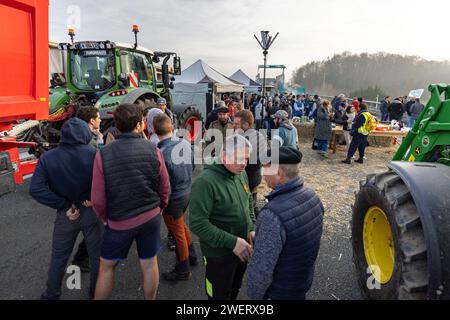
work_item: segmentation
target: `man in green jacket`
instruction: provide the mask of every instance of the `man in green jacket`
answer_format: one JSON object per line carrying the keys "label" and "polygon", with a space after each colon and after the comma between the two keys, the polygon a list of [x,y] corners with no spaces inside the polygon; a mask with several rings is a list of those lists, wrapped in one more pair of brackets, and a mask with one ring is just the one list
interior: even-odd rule
{"label": "man in green jacket", "polygon": [[189,208],[190,230],[200,238],[200,244],[204,257],[206,267],[205,282],[205,287],[208,298],[215,300],[235,300],[239,292],[248,261],[252,253],[255,217],[253,212],[252,197],[245,170],[251,151],[251,144],[242,136],[234,135],[227,138],[221,151],[217,163],[206,165],[202,172],[193,183]]}

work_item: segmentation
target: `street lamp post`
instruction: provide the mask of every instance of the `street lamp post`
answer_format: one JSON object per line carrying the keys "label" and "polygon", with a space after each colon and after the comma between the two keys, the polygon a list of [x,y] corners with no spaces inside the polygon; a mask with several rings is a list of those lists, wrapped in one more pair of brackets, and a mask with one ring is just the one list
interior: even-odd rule
{"label": "street lamp post", "polygon": [[264,103],[267,103],[266,94],[266,73],[267,59],[268,51],[271,46],[277,37],[279,33],[278,31],[274,38],[273,39],[270,35],[269,37],[269,31],[261,31],[261,40],[258,39],[256,35],[254,35],[255,38],[263,50],[264,60],[263,77],[262,92],[262,96],[264,100]]}

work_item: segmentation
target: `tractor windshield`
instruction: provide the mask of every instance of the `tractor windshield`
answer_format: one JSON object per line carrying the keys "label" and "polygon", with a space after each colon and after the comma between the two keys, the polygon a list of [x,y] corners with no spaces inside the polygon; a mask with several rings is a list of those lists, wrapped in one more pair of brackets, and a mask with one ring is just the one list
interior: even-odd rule
{"label": "tractor windshield", "polygon": [[115,73],[115,58],[114,51],[110,50],[81,50],[77,51],[73,51],[71,55],[71,64],[72,82],[74,86],[81,90],[98,91],[102,91],[108,89],[114,85],[116,76]]}

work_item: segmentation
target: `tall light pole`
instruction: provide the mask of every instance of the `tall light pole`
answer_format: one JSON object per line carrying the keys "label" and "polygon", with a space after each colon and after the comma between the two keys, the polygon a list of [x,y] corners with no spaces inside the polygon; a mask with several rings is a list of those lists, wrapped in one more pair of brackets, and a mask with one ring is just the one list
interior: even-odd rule
{"label": "tall light pole", "polygon": [[271,46],[277,37],[279,33],[278,31],[274,38],[273,39],[270,35],[269,37],[269,31],[261,31],[261,40],[258,39],[256,35],[254,35],[255,38],[263,50],[264,60],[263,78],[262,93],[263,98],[265,103],[267,102],[266,95],[266,73],[267,59],[268,51]]}

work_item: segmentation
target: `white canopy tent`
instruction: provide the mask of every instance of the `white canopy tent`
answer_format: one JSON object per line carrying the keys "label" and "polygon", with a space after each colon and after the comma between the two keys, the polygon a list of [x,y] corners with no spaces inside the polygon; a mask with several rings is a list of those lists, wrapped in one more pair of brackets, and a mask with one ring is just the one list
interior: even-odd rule
{"label": "white canopy tent", "polygon": [[230,79],[214,69],[200,59],[196,62],[184,70],[183,70],[181,76],[175,76],[174,87],[171,91],[175,106],[176,104],[195,104],[201,113],[204,119],[206,119],[207,114],[213,109],[214,103],[220,100],[221,94],[228,93],[237,93],[241,94],[244,90],[244,85]]}
{"label": "white canopy tent", "polygon": [[244,84],[244,90],[245,92],[256,93],[261,92],[261,90],[262,86],[258,83],[252,79],[240,69],[228,78],[232,79],[231,80]]}
{"label": "white canopy tent", "polygon": [[214,84],[215,93],[230,93],[234,92],[238,93],[243,92],[244,88],[243,84],[236,82],[225,76],[211,67],[202,60],[200,59],[189,67],[183,71],[181,75],[176,77],[175,84],[180,83],[189,83],[193,84],[206,83],[210,83]]}

